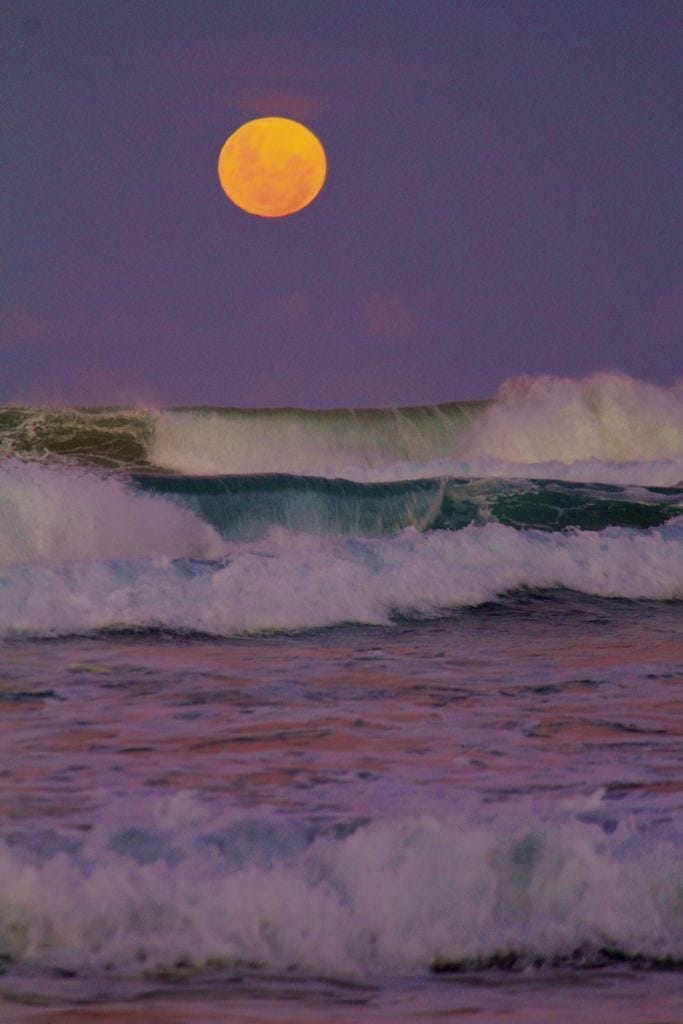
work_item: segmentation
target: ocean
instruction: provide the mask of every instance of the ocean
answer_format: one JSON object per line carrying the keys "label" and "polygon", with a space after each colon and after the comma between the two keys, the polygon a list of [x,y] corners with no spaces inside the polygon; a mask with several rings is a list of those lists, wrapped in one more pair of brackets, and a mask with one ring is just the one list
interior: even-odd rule
{"label": "ocean", "polygon": [[5,406],[0,411],[0,1019],[3,1024],[424,1023],[681,1024],[683,1006],[683,385],[665,388],[606,371],[581,380],[531,376],[510,380],[491,401],[393,409],[74,408]]}

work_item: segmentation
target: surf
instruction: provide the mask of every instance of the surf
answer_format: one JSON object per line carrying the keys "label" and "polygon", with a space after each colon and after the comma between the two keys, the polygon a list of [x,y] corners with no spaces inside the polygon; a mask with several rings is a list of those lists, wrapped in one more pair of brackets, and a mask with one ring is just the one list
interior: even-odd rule
{"label": "surf", "polygon": [[681,862],[679,830],[659,818],[644,835],[634,816],[616,814],[602,793],[541,813],[523,805],[405,814],[371,822],[358,819],[332,827],[215,807],[186,792],[170,798],[117,801],[89,834],[47,828],[38,842],[0,840],[0,953],[9,963],[44,970],[128,976],[139,973],[182,977],[209,967],[365,979],[390,973],[405,977],[432,971],[552,965],[589,966],[632,961],[641,966],[679,966],[683,953],[679,926]]}
{"label": "surf", "polygon": [[499,600],[514,593],[563,589],[604,598],[664,601],[683,600],[683,517],[659,527],[637,530],[612,527],[600,532],[519,530],[500,524],[466,527],[456,532],[407,530],[388,538],[322,537],[275,530],[259,542],[224,542],[220,558],[207,549],[198,557],[180,557],[169,550],[162,556],[142,558],[121,553],[107,558],[58,561],[59,551],[43,562],[4,564],[0,573],[0,638],[87,635],[113,630],[154,631],[222,637],[315,629],[350,623],[386,625],[400,618],[425,619]]}

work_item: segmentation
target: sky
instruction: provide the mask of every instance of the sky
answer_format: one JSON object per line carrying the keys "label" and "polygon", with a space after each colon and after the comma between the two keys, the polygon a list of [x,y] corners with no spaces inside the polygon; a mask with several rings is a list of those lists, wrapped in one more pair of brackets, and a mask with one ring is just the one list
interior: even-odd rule
{"label": "sky", "polygon": [[[13,0],[0,11],[0,403],[292,406],[320,407],[422,404],[493,396],[505,379],[523,374],[585,375],[607,368],[667,386],[683,376],[682,167],[683,3],[658,0],[138,0]],[[327,152],[329,176],[314,203],[288,218],[258,218],[235,208],[219,187],[215,166],[224,140],[245,121],[264,115],[295,117],[316,132]]]}

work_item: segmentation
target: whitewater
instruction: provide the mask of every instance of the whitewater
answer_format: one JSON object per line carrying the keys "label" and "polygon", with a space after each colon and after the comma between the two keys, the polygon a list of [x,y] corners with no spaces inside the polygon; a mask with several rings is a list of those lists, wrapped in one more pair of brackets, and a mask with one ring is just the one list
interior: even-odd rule
{"label": "whitewater", "polygon": [[683,1017],[683,484],[683,386],[662,387],[607,371],[581,380],[530,376],[508,381],[493,400],[394,409],[0,408],[0,808],[0,1020],[13,1021],[208,1021],[581,1020],[592,1011],[604,1022],[677,1024]]}

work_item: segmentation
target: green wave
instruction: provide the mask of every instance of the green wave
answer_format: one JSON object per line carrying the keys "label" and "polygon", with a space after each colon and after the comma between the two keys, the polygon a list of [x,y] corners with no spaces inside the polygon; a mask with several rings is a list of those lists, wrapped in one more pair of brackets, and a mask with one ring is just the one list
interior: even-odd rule
{"label": "green wave", "polygon": [[145,492],[162,495],[192,509],[228,539],[256,539],[275,526],[306,533],[375,537],[389,535],[410,527],[420,530],[457,530],[470,525],[495,522],[521,529],[561,530],[571,528],[596,531],[611,526],[646,528],[660,525],[683,512],[683,487],[654,487],[622,488],[614,485],[573,483],[553,480],[476,480],[443,478],[371,484],[314,477],[275,474],[209,477],[190,477],[138,474],[133,477],[135,486]]}
{"label": "green wave", "polygon": [[[229,463],[222,472],[263,472],[278,468],[306,472],[320,461],[332,464],[349,457],[380,466],[385,460],[427,460],[455,455],[463,428],[487,402],[455,402],[441,405],[377,409],[306,410],[293,408],[251,409],[212,407],[182,407],[166,409],[80,408],[0,407],[0,455],[35,461],[65,460],[83,465],[128,471],[151,469],[176,471],[197,454],[209,453]],[[298,458],[307,463],[305,469],[297,465]]]}
{"label": "green wave", "polygon": [[154,430],[153,414],[144,410],[134,412],[116,408],[76,409],[16,407],[0,408],[0,454],[32,461],[50,461],[56,459],[109,469],[121,468],[130,470],[153,468],[147,455]]}

